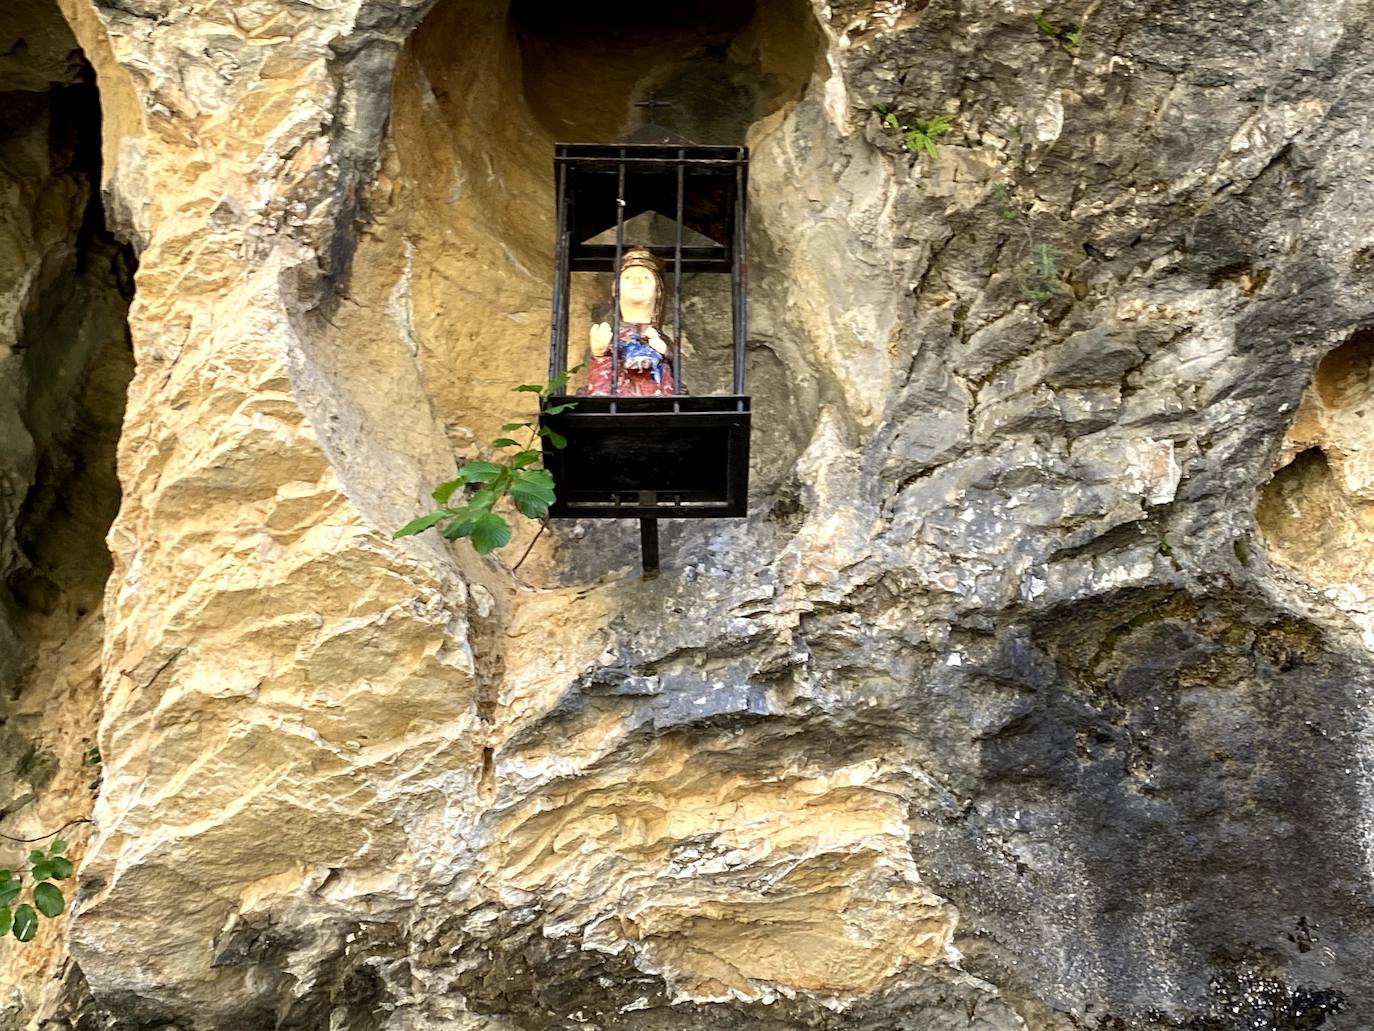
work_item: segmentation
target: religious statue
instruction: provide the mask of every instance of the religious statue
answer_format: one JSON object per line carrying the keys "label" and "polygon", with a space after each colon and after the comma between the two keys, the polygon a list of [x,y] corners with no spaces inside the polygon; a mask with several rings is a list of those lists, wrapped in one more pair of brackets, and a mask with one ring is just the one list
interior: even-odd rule
{"label": "religious statue", "polygon": [[[620,324],[619,328],[617,393],[621,396],[653,396],[674,394],[675,384],[669,342],[659,331],[663,302],[662,265],[650,251],[642,247],[632,247],[623,253],[619,271]],[[590,356],[587,393],[591,395],[612,395],[612,328],[609,322],[599,322],[590,328]]]}

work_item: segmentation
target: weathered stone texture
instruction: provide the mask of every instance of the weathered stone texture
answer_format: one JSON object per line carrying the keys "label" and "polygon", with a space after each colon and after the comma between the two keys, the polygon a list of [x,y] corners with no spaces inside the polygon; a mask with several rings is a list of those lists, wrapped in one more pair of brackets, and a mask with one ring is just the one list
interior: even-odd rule
{"label": "weathered stone texture", "polygon": [[[102,91],[105,218],[140,254],[130,322],[136,365],[117,455],[123,502],[110,533],[98,736],[105,766],[61,990],[26,1015],[76,1027],[431,1029],[1356,1029],[1374,1024],[1374,800],[1370,438],[1374,12],[1361,0],[1090,4],[1083,10],[1008,2],[701,4],[696,38],[682,9],[611,11],[492,0],[326,4],[62,0]],[[663,578],[637,579],[632,526],[563,526],[540,538],[520,572],[428,538],[390,540],[437,482],[521,407],[508,388],[545,368],[554,139],[619,131],[648,90],[675,91],[683,131],[751,147],[750,381],[760,414],[749,520],[667,527]],[[909,153],[874,108],[906,121],[951,115],[935,158]],[[707,283],[697,282],[686,314],[696,362],[720,352]]]}

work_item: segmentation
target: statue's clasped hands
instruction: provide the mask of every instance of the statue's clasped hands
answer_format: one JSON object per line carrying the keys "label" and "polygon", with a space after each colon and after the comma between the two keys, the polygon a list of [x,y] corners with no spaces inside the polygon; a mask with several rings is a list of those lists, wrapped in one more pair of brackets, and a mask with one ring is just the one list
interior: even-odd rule
{"label": "statue's clasped hands", "polygon": [[[590,343],[593,356],[599,357],[605,355],[609,350],[612,338],[612,328],[608,322],[601,322],[592,326],[590,332]],[[640,336],[642,340],[662,356],[666,356],[670,348],[654,326],[647,325]]]}
{"label": "statue's clasped hands", "polygon": [[654,326],[650,325],[646,326],[641,336],[642,340],[650,346],[662,356],[666,356],[669,349],[667,344]]}

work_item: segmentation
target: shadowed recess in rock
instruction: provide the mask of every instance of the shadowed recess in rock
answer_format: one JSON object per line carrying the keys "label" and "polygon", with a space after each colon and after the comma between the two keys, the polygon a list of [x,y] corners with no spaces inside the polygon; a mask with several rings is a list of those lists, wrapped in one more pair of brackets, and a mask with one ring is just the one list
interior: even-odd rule
{"label": "shadowed recess in rock", "polygon": [[813,17],[801,4],[780,0],[648,4],[619,0],[573,5],[550,0],[515,0],[511,7],[521,51],[526,96],[531,112],[552,136],[567,142],[609,142],[648,119],[647,111],[630,105],[653,98],[670,106],[653,108],[653,121],[702,144],[741,144],[749,126],[798,94],[816,69],[818,38]]}
{"label": "shadowed recess in rock", "polygon": [[[344,303],[333,318],[349,345],[322,355],[337,388],[364,412],[374,428],[367,443],[415,456],[432,449],[432,440],[417,440],[416,419],[397,420],[397,411],[420,411],[433,418],[459,460],[488,457],[483,449],[505,423],[527,414],[528,396],[511,394],[512,386],[546,378],[553,261],[553,144],[563,140],[612,140],[647,117],[634,103],[654,93],[674,104],[654,116],[701,143],[743,143],[749,131],[806,93],[822,53],[814,15],[798,0],[684,8],[661,6],[470,3],[440,0],[417,27],[399,56],[392,83],[390,119],[377,182],[365,201],[372,219],[361,235]],[[778,358],[779,348],[750,340],[746,367],[755,416],[753,449],[756,495],[774,488],[806,441],[816,412],[795,399],[802,370]],[[689,275],[683,285],[683,333],[690,391],[702,394],[728,385],[731,367],[728,280],[721,276]],[[596,576],[617,561],[632,525],[604,524],[554,565],[575,577]],[[605,311],[610,285],[589,274],[575,277],[572,310],[573,362],[584,352],[593,311]],[[766,340],[786,321],[783,289],[760,279],[751,299],[751,322]],[[570,526],[546,537],[526,569],[543,567]],[[535,528],[521,523],[511,550],[518,553]],[[761,207],[754,231],[767,235],[767,208]],[[793,353],[805,353],[802,341],[792,340]]]}
{"label": "shadowed recess in rock", "polygon": [[[121,500],[114,456],[134,365],[127,324],[135,261],[132,250],[109,232],[101,199],[101,108],[93,73],[54,3],[10,6],[0,23],[0,829],[13,838],[44,834],[90,812],[93,768],[82,763],[94,741],[100,712],[99,678],[103,624],[102,597],[112,562],[104,539]],[[27,974],[38,987],[62,932],[44,922],[37,941],[8,955],[0,989]],[[0,1005],[0,1025],[13,1012],[29,1015],[37,997],[17,990]],[[21,869],[19,844],[0,841],[0,867]]]}
{"label": "shadowed recess in rock", "polygon": [[1280,468],[1262,490],[1256,515],[1261,537],[1272,560],[1312,586],[1335,592],[1365,614],[1361,623],[1367,631],[1374,630],[1374,330],[1364,329],[1355,332],[1321,359],[1285,439],[1280,458]]}

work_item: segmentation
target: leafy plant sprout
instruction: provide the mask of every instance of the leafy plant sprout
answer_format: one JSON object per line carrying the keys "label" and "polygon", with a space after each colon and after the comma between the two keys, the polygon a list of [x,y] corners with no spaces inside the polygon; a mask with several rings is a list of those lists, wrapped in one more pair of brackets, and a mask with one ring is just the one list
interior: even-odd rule
{"label": "leafy plant sprout", "polygon": [[1027,205],[1017,193],[1014,184],[998,182],[992,185],[991,192],[1003,218],[1018,225],[1024,236],[1025,259],[1018,277],[1021,295],[1024,300],[1038,303],[1049,300],[1064,293],[1066,289],[1061,279],[1060,254],[1052,244],[1036,241],[1033,234]]}
{"label": "leafy plant sprout", "polygon": [[[32,940],[38,929],[38,915],[51,919],[61,915],[65,909],[65,900],[60,888],[52,882],[69,878],[73,872],[73,865],[63,854],[68,846],[65,840],[57,838],[45,849],[30,851],[26,885],[25,873],[0,867],[0,936],[12,933],[21,943]],[[31,900],[14,905],[25,895],[26,887]]]}
{"label": "leafy plant sprout", "polygon": [[1048,300],[1063,292],[1063,288],[1060,282],[1058,264],[1059,256],[1057,251],[1051,244],[1038,243],[1033,245],[1027,263],[1027,270],[1021,285],[1022,294],[1027,300],[1041,301]]}
{"label": "leafy plant sprout", "polygon": [[[457,478],[437,485],[431,496],[441,507],[414,519],[393,533],[393,538],[411,536],[436,526],[446,540],[468,539],[477,554],[485,555],[509,543],[513,531],[505,518],[492,511],[495,505],[508,496],[522,514],[533,519],[544,519],[555,498],[552,474],[534,465],[542,459],[538,438],[547,439],[552,447],[561,450],[567,443],[560,433],[530,421],[504,423],[501,433],[528,431],[529,437],[523,444],[510,436],[501,436],[491,442],[490,448],[500,461],[472,461],[460,466]],[[557,375],[545,385],[523,384],[513,388],[515,392],[538,393],[541,414],[554,415],[576,406],[572,401],[550,406],[549,399],[563,390],[572,374],[580,370],[580,366]]]}
{"label": "leafy plant sprout", "polygon": [[1054,24],[1047,19],[1043,11],[1035,16],[1035,22],[1040,32],[1052,38],[1070,54],[1081,46],[1082,38],[1082,26],[1071,24],[1061,27]]}
{"label": "leafy plant sprout", "polygon": [[948,115],[937,115],[928,119],[912,119],[909,123],[903,121],[885,105],[878,105],[873,109],[879,114],[883,127],[899,132],[905,149],[916,154],[926,153],[932,158],[938,157],[935,139],[953,127],[953,117]]}

